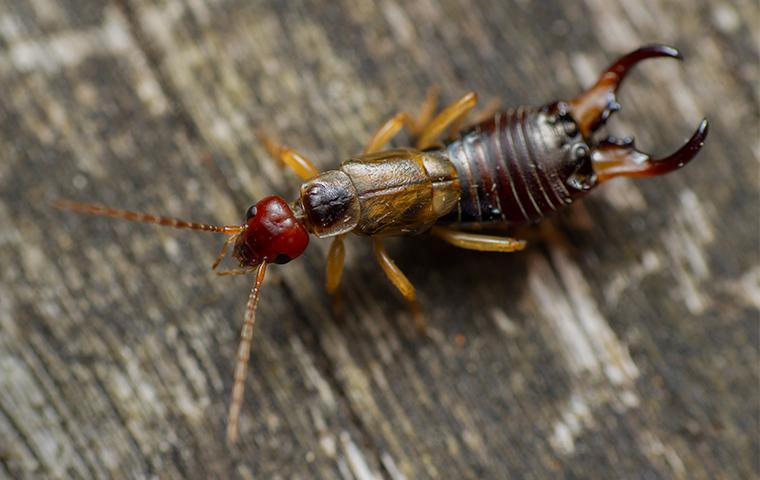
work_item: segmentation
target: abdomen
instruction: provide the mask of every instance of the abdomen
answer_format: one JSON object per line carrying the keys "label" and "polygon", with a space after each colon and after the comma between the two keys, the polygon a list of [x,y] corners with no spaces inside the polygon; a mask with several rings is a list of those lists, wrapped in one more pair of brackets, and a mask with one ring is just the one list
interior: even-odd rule
{"label": "abdomen", "polygon": [[441,223],[454,223],[465,224],[496,222],[516,224],[536,221],[570,203],[581,193],[567,184],[567,180],[573,173],[569,169],[570,145],[563,145],[568,137],[564,130],[565,124],[545,108],[519,108],[495,115],[493,119],[478,125],[458,139],[447,146],[443,152],[456,167],[461,190],[459,203],[451,212],[440,219]]}

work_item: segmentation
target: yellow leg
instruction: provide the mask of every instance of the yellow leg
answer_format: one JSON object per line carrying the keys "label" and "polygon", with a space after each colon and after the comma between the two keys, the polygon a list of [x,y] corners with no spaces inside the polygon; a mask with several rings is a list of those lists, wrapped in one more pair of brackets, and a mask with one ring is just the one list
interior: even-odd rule
{"label": "yellow leg", "polygon": [[315,177],[320,173],[313,163],[303,156],[292,149],[279,144],[263,133],[259,132],[257,136],[268,152],[273,158],[277,159],[293,170],[300,177],[305,180]]}
{"label": "yellow leg", "polygon": [[415,323],[415,326],[419,333],[424,333],[426,328],[426,323],[421,311],[419,304],[416,299],[416,292],[414,287],[408,279],[395,263],[388,255],[385,249],[381,238],[375,237],[373,240],[373,247],[375,256],[377,261],[390,281],[398,290],[409,303]]}
{"label": "yellow leg", "polygon": [[517,240],[513,238],[487,235],[459,231],[443,227],[435,227],[430,231],[433,235],[438,237],[450,244],[465,249],[488,252],[512,252],[521,250],[525,248],[526,242],[522,240]]}
{"label": "yellow leg", "polygon": [[440,93],[439,86],[434,85],[429,88],[424,102],[421,108],[416,121],[414,123],[410,131],[413,136],[419,135],[422,131],[430,122],[436,110]]}
{"label": "yellow leg", "polygon": [[218,255],[211,267],[212,270],[216,270],[226,254],[229,245],[235,241],[241,234],[234,234],[227,238],[222,246]]}
{"label": "yellow leg", "polygon": [[332,242],[328,253],[326,269],[326,289],[329,294],[335,294],[339,287],[342,275],[345,255],[345,250],[343,240],[343,235],[335,237]]}
{"label": "yellow leg", "polygon": [[396,115],[384,123],[374,134],[366,146],[363,153],[367,154],[376,152],[381,150],[384,145],[397,135],[405,125],[411,133],[414,127],[414,121],[409,114],[405,112],[401,112]]}
{"label": "yellow leg", "polygon": [[237,269],[225,270],[214,272],[219,276],[245,275],[250,273],[256,270],[258,266],[256,267],[250,267]]}
{"label": "yellow leg", "polygon": [[477,102],[477,94],[474,92],[469,92],[439,113],[424,129],[418,138],[416,147],[421,150],[431,147],[437,142],[441,134],[448,128],[458,122],[462,122],[464,118],[475,106]]}
{"label": "yellow leg", "polygon": [[418,135],[430,121],[437,106],[439,91],[438,87],[434,86],[429,89],[424,103],[416,120],[409,114],[405,112],[399,113],[384,123],[375,133],[371,138],[364,150],[365,154],[380,151],[384,146],[387,143],[397,135],[403,127],[407,127],[409,133],[413,136]]}
{"label": "yellow leg", "polygon": [[501,100],[497,98],[491,98],[485,106],[480,108],[478,112],[475,113],[475,117],[465,124],[465,117],[463,116],[451,124],[449,131],[449,137],[456,137],[457,133],[464,129],[490,119],[496,115],[501,109]]}

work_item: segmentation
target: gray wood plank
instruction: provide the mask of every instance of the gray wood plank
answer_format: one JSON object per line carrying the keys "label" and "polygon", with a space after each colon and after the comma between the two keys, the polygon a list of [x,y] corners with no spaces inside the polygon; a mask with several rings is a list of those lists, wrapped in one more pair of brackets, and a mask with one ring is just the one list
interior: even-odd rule
{"label": "gray wood plank", "polygon": [[[0,6],[0,268],[0,476],[15,478],[210,478],[547,478],[749,478],[758,473],[758,308],[760,304],[758,157],[758,7],[751,2],[655,0],[640,5],[623,2],[417,1],[224,1],[7,2]],[[500,256],[458,251],[425,236],[390,242],[392,254],[416,286],[429,318],[429,339],[416,336],[405,308],[374,264],[367,243],[353,238],[348,245],[344,318],[335,318],[322,285],[327,242],[315,241],[303,259],[274,270],[263,291],[238,446],[224,445],[224,424],[238,333],[250,278],[216,278],[208,269],[221,241],[218,237],[62,214],[49,206],[60,196],[211,222],[236,223],[254,199],[273,193],[293,198],[299,182],[267,157],[254,132],[262,127],[327,169],[360,149],[375,127],[399,109],[416,110],[430,84],[440,85],[448,102],[470,89],[508,105],[537,104],[577,94],[617,55],[654,40],[681,47],[688,61],[643,64],[622,89],[623,112],[610,123],[613,132],[635,134],[642,148],[663,154],[680,144],[703,115],[711,119],[711,135],[701,156],[684,170],[659,179],[611,182],[585,201],[543,224],[544,232],[524,253]]]}

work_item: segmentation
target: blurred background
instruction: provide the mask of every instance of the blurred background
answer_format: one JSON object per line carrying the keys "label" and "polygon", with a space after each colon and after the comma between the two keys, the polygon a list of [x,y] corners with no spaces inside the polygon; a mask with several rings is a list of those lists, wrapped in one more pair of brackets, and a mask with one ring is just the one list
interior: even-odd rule
{"label": "blurred background", "polygon": [[[758,308],[760,304],[758,156],[760,8],[755,1],[578,1],[474,0],[366,1],[124,0],[0,1],[0,478],[671,478],[749,478],[758,474]],[[224,444],[224,428],[237,340],[251,277],[217,278],[209,269],[221,243],[219,236],[67,214],[51,209],[53,199],[70,198],[212,223],[239,223],[250,204],[269,193],[295,199],[299,180],[268,157],[254,133],[261,128],[327,170],[360,151],[373,131],[398,110],[417,111],[430,85],[439,85],[446,103],[471,90],[508,106],[537,105],[578,95],[614,58],[654,41],[671,44],[682,50],[686,61],[650,60],[638,67],[620,91],[621,110],[607,128],[620,136],[635,135],[641,149],[661,156],[680,146],[704,116],[712,125],[705,149],[687,168],[657,179],[617,180],[538,227],[519,231],[532,242],[525,252],[505,255],[461,251],[426,236],[389,241],[390,253],[416,286],[429,323],[427,339],[416,334],[406,307],[375,264],[367,241],[352,237],[347,245],[343,315],[335,315],[323,286],[327,241],[314,241],[303,259],[270,271],[260,304],[238,446]]]}

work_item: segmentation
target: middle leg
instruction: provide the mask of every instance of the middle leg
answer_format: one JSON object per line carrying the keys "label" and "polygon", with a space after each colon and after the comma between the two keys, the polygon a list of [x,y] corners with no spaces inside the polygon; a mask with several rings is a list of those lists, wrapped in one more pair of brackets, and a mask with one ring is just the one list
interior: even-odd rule
{"label": "middle leg", "polygon": [[366,146],[363,153],[374,153],[381,150],[384,146],[387,143],[397,135],[403,127],[407,127],[408,131],[413,136],[417,136],[429,124],[437,106],[439,91],[437,87],[434,86],[429,89],[424,102],[416,119],[406,112],[399,113],[384,123],[374,134]]}
{"label": "middle leg", "polygon": [[412,312],[416,329],[420,334],[424,334],[426,330],[426,323],[419,304],[416,298],[416,291],[414,287],[405,275],[388,255],[381,238],[375,237],[372,239],[374,253],[377,261],[383,270],[387,277],[402,295],[408,303]]}
{"label": "middle leg", "polygon": [[328,254],[326,265],[326,289],[329,294],[334,295],[336,294],[342,277],[345,255],[345,250],[343,241],[344,235],[340,235],[333,238]]}

